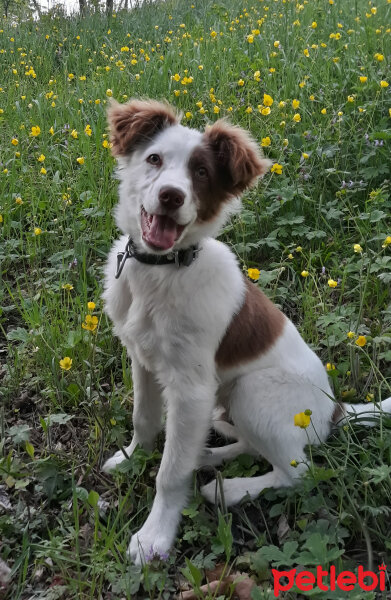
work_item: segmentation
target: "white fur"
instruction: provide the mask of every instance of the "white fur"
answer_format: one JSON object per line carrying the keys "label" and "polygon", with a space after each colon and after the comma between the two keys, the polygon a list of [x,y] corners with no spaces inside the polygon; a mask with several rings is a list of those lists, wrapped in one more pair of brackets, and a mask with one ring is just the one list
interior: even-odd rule
{"label": "white fur", "polygon": [[[166,442],[156,485],[156,495],[150,515],[140,530],[133,535],[128,552],[133,561],[140,563],[151,553],[165,554],[173,544],[182,509],[185,505],[193,470],[201,464],[217,464],[244,451],[265,457],[273,467],[272,471],[260,477],[231,479],[224,482],[224,498],[227,505],[239,502],[247,493],[254,498],[266,487],[289,486],[305,471],[307,459],[304,450],[306,443],[316,444],[328,437],[335,405],[324,366],[287,318],[279,339],[266,353],[252,361],[230,369],[217,370],[214,355],[226,330],[244,301],[245,285],[241,271],[234,256],[227,246],[213,239],[235,203],[228,205],[212,223],[196,224],[197,211],[186,166],[189,155],[200,140],[201,133],[176,125],[163,131],[145,148],[136,151],[120,165],[120,202],[116,212],[118,225],[125,234],[113,244],[106,267],[104,297],[106,309],[114,324],[114,329],[131,356],[134,386],[133,440],[124,453],[119,451],[105,463],[103,470],[111,471],[132,453],[137,444],[151,450],[156,436],[163,426],[163,408],[166,412]],[[129,233],[144,252],[151,250],[142,242],[140,230],[140,207],[142,203],[150,214],[159,210],[157,199],[160,185],[174,184],[185,192],[185,201],[178,213],[178,222],[189,223],[175,247],[185,247],[198,241],[202,249],[197,260],[187,267],[145,265],[133,259],[127,260],[120,278],[114,279],[117,252],[124,250]],[[220,423],[215,426],[238,441],[223,448],[203,450],[216,404],[224,404],[235,426]],[[164,155],[164,169],[156,174],[145,161],[145,156],[154,152]],[[294,415],[307,409],[312,411],[311,425],[305,430],[294,426]],[[207,499],[214,501],[219,494],[214,481],[201,490]],[[300,464],[296,469],[289,464],[294,459]],[[391,410],[391,398],[384,408]],[[361,405],[355,410],[363,412]]]}

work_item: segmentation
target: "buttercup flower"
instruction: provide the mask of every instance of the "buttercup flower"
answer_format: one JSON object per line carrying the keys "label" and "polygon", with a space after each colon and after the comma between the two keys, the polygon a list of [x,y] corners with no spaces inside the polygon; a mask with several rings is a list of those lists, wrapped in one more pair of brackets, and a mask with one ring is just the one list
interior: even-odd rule
{"label": "buttercup flower", "polygon": [[36,137],[40,135],[41,131],[40,127],[38,126],[33,126],[31,129],[31,135],[34,137]]}
{"label": "buttercup flower", "polygon": [[299,113],[295,113],[297,114],[294,114],[293,119],[294,122],[299,122],[301,121],[301,117]]}
{"label": "buttercup flower", "polygon": [[334,288],[338,286],[337,281],[333,280],[334,279],[329,279],[328,282],[328,286],[332,288]]}
{"label": "buttercup flower", "polygon": [[309,276],[309,272],[307,270],[303,270],[301,273],[301,275],[304,279],[305,278]]}
{"label": "buttercup flower", "polygon": [[365,336],[361,335],[356,339],[355,344],[359,346],[360,347],[364,347],[366,345],[367,341]]}
{"label": "buttercup flower", "polygon": [[96,306],[96,305],[93,301],[89,301],[87,304],[88,309],[90,310],[94,310]]}
{"label": "buttercup flower", "polygon": [[89,331],[94,332],[97,327],[98,323],[98,318],[89,314],[85,316],[85,322],[82,323],[82,328]]}
{"label": "buttercup flower", "polygon": [[67,371],[71,369],[72,363],[73,362],[71,358],[69,357],[65,357],[59,361],[60,368]]}
{"label": "buttercup flower", "polygon": [[391,236],[387,236],[382,245],[382,248],[385,248],[391,245]]}
{"label": "buttercup flower", "polygon": [[273,106],[272,105],[274,101],[273,98],[269,95],[268,94],[264,94],[263,101],[263,105],[267,107]]}
{"label": "buttercup flower", "polygon": [[329,372],[336,370],[336,369],[335,365],[331,363],[327,363],[326,366],[326,370]]}
{"label": "buttercup flower", "polygon": [[276,163],[272,165],[271,169],[270,169],[272,173],[281,174],[282,174],[283,166],[281,165],[282,164]]}
{"label": "buttercup flower", "polygon": [[307,428],[310,424],[311,420],[310,415],[306,414],[306,412],[302,412],[294,415],[294,425],[299,427],[303,429]]}
{"label": "buttercup flower", "polygon": [[358,244],[354,244],[353,247],[355,253],[362,253],[363,251],[363,249],[360,244],[356,243]]}
{"label": "buttercup flower", "polygon": [[247,271],[248,276],[254,281],[258,281],[260,276],[260,270],[256,268],[249,268]]}
{"label": "buttercup flower", "polygon": [[271,142],[271,138],[268,136],[264,138],[263,137],[261,141],[261,145],[262,147],[266,147],[270,146]]}
{"label": "buttercup flower", "polygon": [[349,331],[347,334],[347,336],[349,339],[353,339],[355,337],[355,333],[353,331]]}
{"label": "buttercup flower", "polygon": [[42,229],[38,227],[35,227],[34,230],[34,234],[35,236],[39,236],[42,232]]}
{"label": "buttercup flower", "polygon": [[86,162],[85,161],[84,157],[78,157],[76,160],[78,164],[82,165]]}

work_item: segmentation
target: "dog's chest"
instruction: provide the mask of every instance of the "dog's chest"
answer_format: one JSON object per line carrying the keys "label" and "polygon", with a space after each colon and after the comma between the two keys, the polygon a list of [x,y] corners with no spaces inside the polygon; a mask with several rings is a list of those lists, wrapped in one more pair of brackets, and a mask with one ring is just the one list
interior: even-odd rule
{"label": "dog's chest", "polygon": [[185,306],[185,302],[178,300],[174,291],[163,288],[159,290],[154,290],[154,294],[146,294],[144,289],[141,294],[136,288],[132,290],[132,303],[128,311],[125,328],[122,334],[123,340],[132,353],[134,352],[138,360],[149,370],[157,370],[164,369],[176,363],[179,355],[186,351],[192,345],[191,334],[194,329],[191,316]]}

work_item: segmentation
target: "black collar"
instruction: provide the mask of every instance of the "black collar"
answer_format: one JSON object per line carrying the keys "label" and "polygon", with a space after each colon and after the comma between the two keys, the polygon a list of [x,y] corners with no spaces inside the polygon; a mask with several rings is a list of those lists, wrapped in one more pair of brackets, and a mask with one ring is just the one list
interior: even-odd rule
{"label": "black collar", "polygon": [[162,265],[175,264],[178,268],[181,266],[190,266],[197,257],[201,249],[197,244],[186,249],[173,251],[165,255],[157,255],[138,252],[134,243],[131,237],[129,237],[124,252],[117,252],[117,269],[115,275],[115,279],[119,278],[124,267],[125,263],[128,258],[133,258],[142,263],[152,265]]}

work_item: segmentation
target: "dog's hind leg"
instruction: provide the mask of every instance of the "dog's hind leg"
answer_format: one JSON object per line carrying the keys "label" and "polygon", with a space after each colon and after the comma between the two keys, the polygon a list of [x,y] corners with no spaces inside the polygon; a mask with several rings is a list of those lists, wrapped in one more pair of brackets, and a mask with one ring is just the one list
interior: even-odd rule
{"label": "dog's hind leg", "polygon": [[132,366],[133,387],[134,395],[133,420],[134,435],[130,445],[125,448],[118,451],[104,463],[102,470],[107,473],[112,471],[130,456],[138,445],[149,451],[153,450],[153,445],[157,435],[162,428],[162,401],[160,388],[154,378],[153,374],[145,370],[136,359],[132,359]]}

